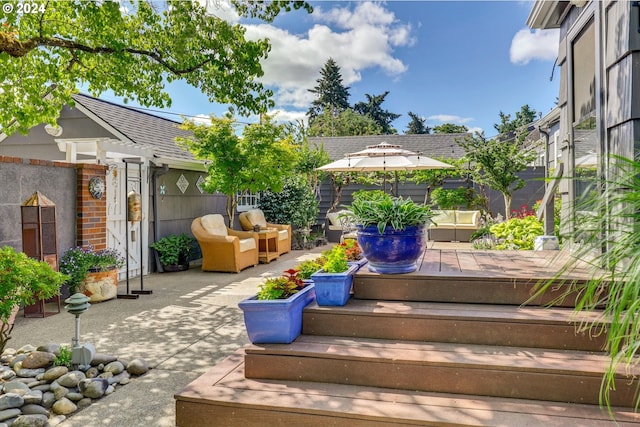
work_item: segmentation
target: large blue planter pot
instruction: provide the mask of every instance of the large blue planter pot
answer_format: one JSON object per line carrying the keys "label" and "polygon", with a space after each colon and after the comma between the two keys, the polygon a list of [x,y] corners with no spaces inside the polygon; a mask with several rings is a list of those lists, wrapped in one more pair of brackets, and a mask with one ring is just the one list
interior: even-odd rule
{"label": "large blue planter pot", "polygon": [[350,293],[353,281],[353,276],[359,269],[359,265],[352,264],[346,272],[338,273],[326,273],[321,270],[311,275],[311,279],[313,280],[316,292],[316,301],[319,306],[344,306],[350,297]]}
{"label": "large blue planter pot", "polygon": [[394,274],[409,273],[417,270],[417,260],[423,255],[427,242],[426,225],[414,226],[409,226],[402,230],[395,230],[392,226],[387,226],[384,233],[380,234],[376,225],[372,225],[365,227],[359,225],[357,239],[364,256],[369,262],[369,271],[385,274]]}
{"label": "large blue planter pot", "polygon": [[275,300],[258,300],[255,295],[241,301],[238,305],[243,310],[246,330],[250,341],[255,344],[262,343],[291,343],[300,335],[302,328],[302,313],[304,308],[315,299],[315,289],[313,284],[306,286],[300,291],[287,299]]}

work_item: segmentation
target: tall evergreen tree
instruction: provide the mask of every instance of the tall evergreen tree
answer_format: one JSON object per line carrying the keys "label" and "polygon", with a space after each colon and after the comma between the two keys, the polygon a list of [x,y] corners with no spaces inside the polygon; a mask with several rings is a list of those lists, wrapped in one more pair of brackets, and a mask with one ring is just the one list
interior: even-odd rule
{"label": "tall evergreen tree", "polygon": [[381,106],[389,92],[387,91],[380,95],[375,95],[365,94],[368,102],[359,102],[354,105],[354,110],[363,115],[372,118],[382,129],[382,134],[397,134],[397,130],[391,126],[391,122],[392,122],[401,116],[401,114],[392,113],[387,110],[383,110]]}
{"label": "tall evergreen tree", "polygon": [[411,120],[408,124],[406,129],[405,134],[431,134],[431,128],[425,125],[425,119],[410,111],[409,110],[408,114]]}
{"label": "tall evergreen tree", "polygon": [[532,109],[526,104],[521,107],[520,111],[516,112],[514,120],[512,120],[510,114],[504,114],[501,110],[499,114],[500,122],[493,125],[500,135],[507,135],[513,132],[520,130],[529,124],[534,122],[538,113],[535,109]]}
{"label": "tall evergreen tree", "polygon": [[332,114],[337,114],[349,108],[349,87],[343,86],[340,68],[332,58],[329,58],[320,72],[321,77],[316,80],[317,84],[313,89],[309,89],[309,92],[316,94],[316,98],[312,103],[307,115],[310,123],[327,108]]}
{"label": "tall evergreen tree", "polygon": [[433,127],[433,132],[437,134],[454,133],[465,133],[469,131],[468,127],[462,125],[458,125],[450,123],[444,123],[444,124]]}

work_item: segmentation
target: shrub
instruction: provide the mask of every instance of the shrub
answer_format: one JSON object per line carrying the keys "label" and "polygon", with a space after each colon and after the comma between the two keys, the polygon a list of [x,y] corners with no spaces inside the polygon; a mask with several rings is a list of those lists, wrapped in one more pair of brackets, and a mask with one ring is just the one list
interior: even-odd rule
{"label": "shrub", "polygon": [[270,191],[264,192],[257,206],[263,211],[266,221],[279,224],[291,224],[296,227],[301,228],[308,228],[316,222],[319,210],[318,206],[318,202],[312,190],[305,180],[301,177],[295,177],[289,179],[281,192],[275,193]]}
{"label": "shrub", "polygon": [[171,235],[161,238],[156,242],[149,245],[149,246],[157,251],[159,256],[160,261],[164,266],[182,264],[189,261],[191,255],[192,255],[194,244],[196,242],[195,238],[183,233],[179,235]]}
{"label": "shrub", "polygon": [[77,247],[69,249],[61,258],[59,268],[60,272],[67,274],[69,278],[66,283],[68,284],[70,293],[74,294],[79,286],[85,278],[88,272],[95,272],[108,271],[117,268],[121,268],[124,264],[124,258],[116,250],[110,249],[106,249],[95,251],[89,245],[87,248]]}
{"label": "shrub", "polygon": [[437,188],[432,191],[431,198],[440,209],[454,209],[461,206],[465,206],[469,205],[470,200],[467,188],[462,187],[454,189]]}
{"label": "shrub", "polygon": [[509,249],[532,250],[534,247],[534,242],[536,237],[544,234],[543,224],[534,216],[528,216],[524,218],[513,218],[507,221],[493,225],[489,228],[492,234],[499,239],[499,243],[496,245],[496,249]]}

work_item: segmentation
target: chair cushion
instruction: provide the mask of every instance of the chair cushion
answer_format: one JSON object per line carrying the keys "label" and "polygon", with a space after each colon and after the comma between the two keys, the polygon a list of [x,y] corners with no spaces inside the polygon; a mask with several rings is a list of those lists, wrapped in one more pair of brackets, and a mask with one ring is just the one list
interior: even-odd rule
{"label": "chair cushion", "polygon": [[286,230],[279,230],[278,233],[278,240],[287,240],[289,236],[288,235],[288,230],[284,229]]}
{"label": "chair cushion", "polygon": [[434,210],[434,216],[431,220],[439,226],[447,224],[448,225],[455,224],[456,222],[455,211],[451,210]]}
{"label": "chair cushion", "polygon": [[253,209],[246,212],[246,217],[251,224],[255,226],[255,225],[259,225],[261,227],[266,227],[267,225],[264,215],[263,211],[259,209]]}
{"label": "chair cushion", "polygon": [[256,249],[256,242],[254,238],[249,238],[245,239],[240,239],[239,242],[239,251],[242,252],[247,252],[245,251]]}
{"label": "chair cushion", "polygon": [[227,227],[224,220],[223,216],[219,214],[210,214],[204,216],[200,219],[202,227],[210,234],[212,235],[227,236],[228,234]]}
{"label": "chair cushion", "polygon": [[478,211],[456,211],[456,225],[467,225],[471,226],[476,225],[477,219],[476,221]]}
{"label": "chair cushion", "polygon": [[327,213],[327,218],[330,222],[330,226],[335,226],[339,227],[336,229],[341,229],[340,219],[337,217],[339,216],[341,212],[329,212],[331,213]]}

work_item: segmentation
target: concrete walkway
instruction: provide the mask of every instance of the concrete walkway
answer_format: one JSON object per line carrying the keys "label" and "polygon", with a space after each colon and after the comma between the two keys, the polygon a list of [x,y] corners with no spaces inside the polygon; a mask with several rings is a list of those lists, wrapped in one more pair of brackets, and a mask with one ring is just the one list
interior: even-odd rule
{"label": "concrete walkway", "polygon": [[[97,352],[111,354],[123,359],[144,358],[152,368],[150,372],[79,412],[61,424],[61,427],[113,426],[118,427],[162,427],[175,426],[175,407],[174,394],[233,352],[248,343],[241,311],[237,306],[238,302],[256,292],[259,283],[267,276],[277,276],[305,259],[313,259],[329,245],[309,251],[293,251],[268,264],[262,264],[239,273],[204,273],[196,265],[186,272],[155,274],[144,277],[144,290],[152,290],[152,295],[140,295],[138,299],[117,299],[95,304],[81,317],[81,341],[93,343]],[[8,347],[18,348],[27,344],[38,346],[49,343],[71,345],[75,324],[73,316],[62,309],[61,313],[45,318],[25,318],[19,313]],[[469,248],[470,244],[458,243],[429,243],[430,248]],[[129,281],[130,290],[140,289],[140,279],[136,278]],[[126,294],[126,283],[119,284],[119,293]]]}

